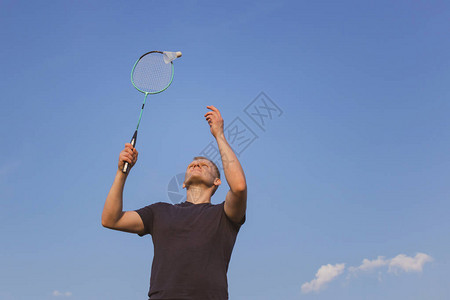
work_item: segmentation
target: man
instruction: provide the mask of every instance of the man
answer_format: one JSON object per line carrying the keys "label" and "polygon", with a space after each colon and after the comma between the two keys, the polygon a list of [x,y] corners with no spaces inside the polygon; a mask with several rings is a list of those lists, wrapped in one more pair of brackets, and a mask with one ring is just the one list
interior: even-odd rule
{"label": "man", "polygon": [[137,160],[138,151],[128,143],[119,156],[119,164],[115,179],[107,197],[102,215],[102,225],[107,228],[144,235],[151,234],[154,246],[154,255],[150,282],[149,299],[196,299],[200,300],[215,299],[228,299],[227,270],[238,231],[245,221],[247,190],[245,176],[239,161],[225,138],[223,130],[223,120],[218,109],[213,106],[206,106],[210,110],[204,116],[217,143],[221,156],[225,176],[230,188],[224,201],[217,205],[211,204],[211,197],[221,183],[219,170],[213,162],[203,157],[196,157],[188,166],[183,187],[186,188],[187,197],[186,201],[175,205],[159,202],[134,211],[122,211],[122,194],[127,175],[121,171],[126,161],[133,167]]}

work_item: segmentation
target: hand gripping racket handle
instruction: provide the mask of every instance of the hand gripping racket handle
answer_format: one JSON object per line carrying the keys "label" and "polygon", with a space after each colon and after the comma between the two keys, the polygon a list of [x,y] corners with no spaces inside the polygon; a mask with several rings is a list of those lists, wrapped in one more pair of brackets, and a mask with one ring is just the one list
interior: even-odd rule
{"label": "hand gripping racket handle", "polygon": [[[135,147],[137,138],[137,129],[134,133],[134,134],[130,142],[133,147]],[[126,161],[122,170],[122,172],[126,174],[127,173],[128,173],[130,168],[129,167],[129,163],[127,162]]]}

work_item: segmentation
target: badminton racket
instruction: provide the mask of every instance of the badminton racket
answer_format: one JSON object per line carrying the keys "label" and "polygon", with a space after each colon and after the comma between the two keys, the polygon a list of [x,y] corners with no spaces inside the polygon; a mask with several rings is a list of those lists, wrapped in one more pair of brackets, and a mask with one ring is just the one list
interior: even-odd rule
{"label": "badminton racket", "polygon": [[[138,131],[147,97],[150,94],[157,94],[162,92],[170,86],[173,80],[174,72],[173,60],[181,56],[182,52],[152,51],[147,53],[146,53],[139,58],[134,65],[131,74],[131,82],[136,89],[145,95],[141,109],[136,129],[130,142],[133,147],[135,147],[137,138]],[[129,162],[125,162],[122,171],[124,173],[129,173]]]}

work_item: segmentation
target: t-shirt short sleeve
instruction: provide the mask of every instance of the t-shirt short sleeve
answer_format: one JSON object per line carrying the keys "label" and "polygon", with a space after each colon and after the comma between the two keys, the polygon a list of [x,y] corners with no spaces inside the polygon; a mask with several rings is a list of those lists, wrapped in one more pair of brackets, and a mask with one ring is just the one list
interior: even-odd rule
{"label": "t-shirt short sleeve", "polygon": [[151,234],[153,229],[154,212],[153,208],[154,204],[143,207],[135,211],[139,214],[139,215],[143,221],[145,233],[143,234],[139,234],[141,237],[147,234]]}
{"label": "t-shirt short sleeve", "polygon": [[226,218],[235,230],[238,232],[242,225],[245,223],[246,219],[246,215],[245,213],[241,221],[237,222],[232,221],[226,214],[224,208],[225,202],[224,200],[221,204],[223,212]]}
{"label": "t-shirt short sleeve", "polygon": [[229,218],[229,220],[233,226],[238,232],[239,230],[244,223],[245,223],[246,219],[246,215],[244,215],[241,221],[237,223],[233,221],[232,222]]}

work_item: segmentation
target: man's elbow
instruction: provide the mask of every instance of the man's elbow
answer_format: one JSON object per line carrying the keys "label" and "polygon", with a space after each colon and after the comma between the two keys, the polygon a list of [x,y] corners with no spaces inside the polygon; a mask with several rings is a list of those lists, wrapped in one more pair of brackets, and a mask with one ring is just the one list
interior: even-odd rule
{"label": "man's elbow", "polygon": [[102,216],[101,223],[103,227],[111,229],[113,228],[113,224],[110,219],[106,218],[107,217]]}
{"label": "man's elbow", "polygon": [[107,222],[108,221],[105,221],[102,217],[101,223],[103,227],[108,228],[109,228],[109,226]]}
{"label": "man's elbow", "polygon": [[247,186],[245,182],[244,180],[244,182],[235,184],[231,190],[236,194],[245,194],[247,190]]}

